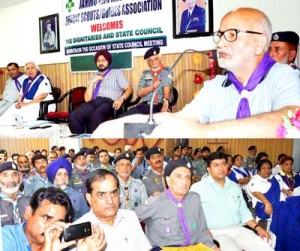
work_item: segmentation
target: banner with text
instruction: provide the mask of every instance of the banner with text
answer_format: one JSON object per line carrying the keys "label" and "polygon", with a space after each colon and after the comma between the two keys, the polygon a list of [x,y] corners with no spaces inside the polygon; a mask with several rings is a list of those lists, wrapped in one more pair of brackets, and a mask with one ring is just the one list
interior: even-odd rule
{"label": "banner with text", "polygon": [[171,10],[171,5],[167,6],[167,1],[158,0],[146,0],[142,1],[124,0],[63,0],[64,15],[65,49],[65,55],[71,55],[89,53],[94,53],[100,49],[106,49],[111,51],[120,50],[128,50],[140,48],[145,48],[155,46],[167,46],[167,39],[165,25],[171,25],[163,19],[164,13],[167,9]]}

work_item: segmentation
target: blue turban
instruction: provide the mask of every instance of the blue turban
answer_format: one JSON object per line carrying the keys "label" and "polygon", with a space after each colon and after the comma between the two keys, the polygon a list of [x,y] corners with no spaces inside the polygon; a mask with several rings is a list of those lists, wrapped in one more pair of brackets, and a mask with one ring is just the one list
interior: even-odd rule
{"label": "blue turban", "polygon": [[72,166],[70,162],[67,159],[63,158],[58,158],[49,164],[46,171],[47,173],[48,180],[52,183],[53,183],[56,175],[59,169],[62,168],[66,169],[70,178],[72,171]]}

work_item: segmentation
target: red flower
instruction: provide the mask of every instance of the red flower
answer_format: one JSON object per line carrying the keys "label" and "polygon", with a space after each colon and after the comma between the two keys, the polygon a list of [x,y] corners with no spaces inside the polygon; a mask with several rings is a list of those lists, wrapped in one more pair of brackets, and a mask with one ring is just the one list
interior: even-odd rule
{"label": "red flower", "polygon": [[195,84],[199,84],[199,85],[203,83],[204,79],[202,74],[200,73],[195,73],[194,76],[194,82]]}

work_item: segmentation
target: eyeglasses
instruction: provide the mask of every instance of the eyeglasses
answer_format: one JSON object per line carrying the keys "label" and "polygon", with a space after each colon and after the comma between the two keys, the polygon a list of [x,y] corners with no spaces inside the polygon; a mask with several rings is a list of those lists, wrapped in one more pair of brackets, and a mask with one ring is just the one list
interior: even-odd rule
{"label": "eyeglasses", "polygon": [[246,30],[234,29],[228,29],[224,31],[217,31],[213,33],[213,40],[215,43],[219,43],[220,40],[223,35],[224,35],[225,40],[229,42],[233,42],[237,40],[238,33],[246,33],[262,35],[264,33],[259,32]]}

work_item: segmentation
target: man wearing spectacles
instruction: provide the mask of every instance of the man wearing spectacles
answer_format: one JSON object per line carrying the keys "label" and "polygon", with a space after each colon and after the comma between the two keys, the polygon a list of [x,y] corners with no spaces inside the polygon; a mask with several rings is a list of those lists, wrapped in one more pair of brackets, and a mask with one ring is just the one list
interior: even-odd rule
{"label": "man wearing spectacles", "polygon": [[299,69],[294,62],[297,55],[297,49],[299,42],[299,38],[298,34],[292,31],[284,31],[280,32],[276,32],[272,34],[272,38],[271,43],[269,49],[269,56],[279,63],[288,64],[291,66],[295,69]]}

